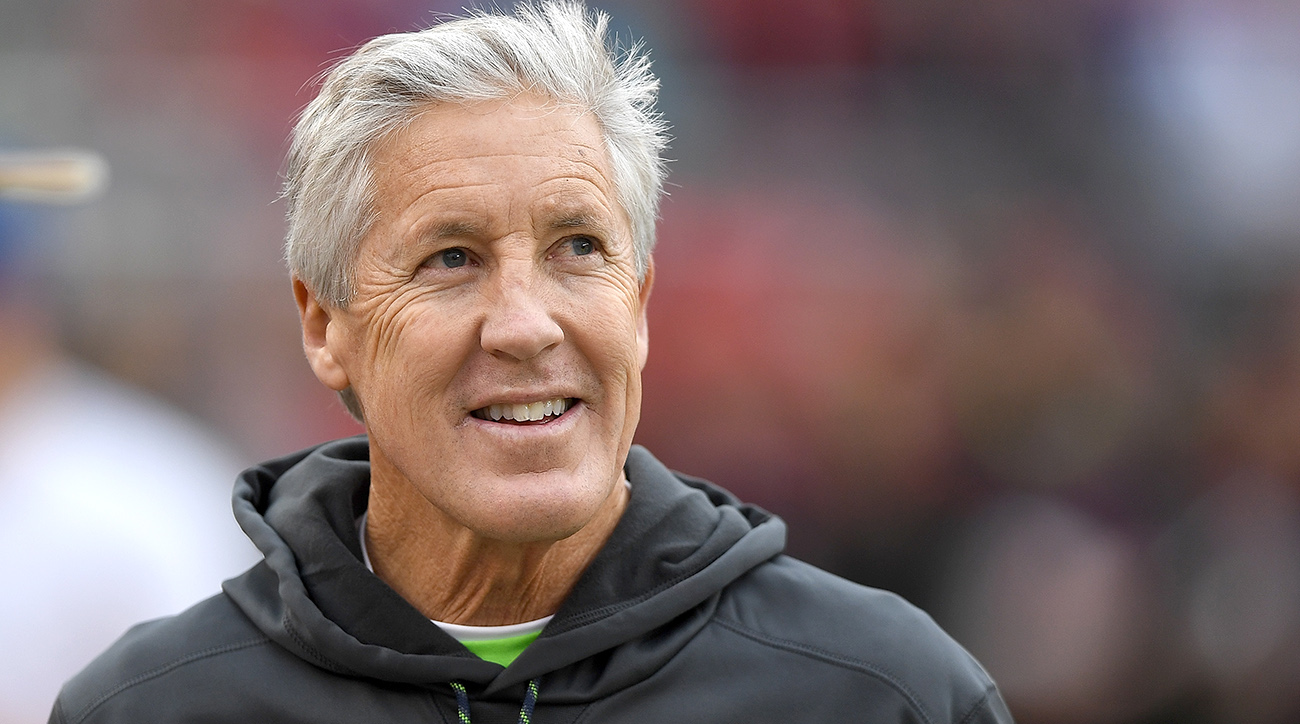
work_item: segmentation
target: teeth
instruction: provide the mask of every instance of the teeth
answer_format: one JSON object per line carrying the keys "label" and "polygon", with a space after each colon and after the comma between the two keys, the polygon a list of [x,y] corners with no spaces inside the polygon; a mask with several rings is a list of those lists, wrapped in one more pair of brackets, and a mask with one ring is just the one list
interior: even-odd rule
{"label": "teeth", "polygon": [[504,419],[518,422],[529,421],[541,421],[548,417],[561,415],[570,407],[569,399],[560,398],[523,404],[493,404],[474,413],[476,417],[498,421]]}

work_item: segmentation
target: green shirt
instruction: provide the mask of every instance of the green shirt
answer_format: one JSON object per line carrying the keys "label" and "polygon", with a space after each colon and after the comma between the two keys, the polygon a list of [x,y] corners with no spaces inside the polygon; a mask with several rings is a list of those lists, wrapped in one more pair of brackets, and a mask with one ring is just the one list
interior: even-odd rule
{"label": "green shirt", "polygon": [[539,631],[501,638],[473,641],[461,641],[464,646],[482,659],[507,666],[517,658],[539,635]]}

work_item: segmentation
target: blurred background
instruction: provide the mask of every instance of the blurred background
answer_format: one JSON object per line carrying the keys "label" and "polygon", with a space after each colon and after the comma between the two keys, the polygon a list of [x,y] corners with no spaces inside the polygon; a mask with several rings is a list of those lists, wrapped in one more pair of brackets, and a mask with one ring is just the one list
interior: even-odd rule
{"label": "blurred background", "polygon": [[[661,108],[674,127],[669,197],[663,205],[643,418],[637,438],[672,467],[711,479],[788,519],[792,553],[861,583],[893,589],[923,607],[988,667],[1021,724],[1300,722],[1300,5],[1291,0],[598,0],[621,38],[645,38],[663,83]],[[435,0],[0,0],[0,150],[78,146],[102,154],[112,181],[94,201],[55,208],[0,202],[9,243],[0,272],[10,322],[0,360],[37,341],[46,351],[27,370],[65,363],[94,370],[221,454],[219,499],[239,466],[360,430],[306,367],[281,252],[283,205],[276,200],[288,132],[321,70],[372,35],[421,28],[462,4]],[[9,525],[25,513],[3,487],[31,483],[0,477],[0,517]],[[37,641],[50,632],[7,617],[0,625]]]}

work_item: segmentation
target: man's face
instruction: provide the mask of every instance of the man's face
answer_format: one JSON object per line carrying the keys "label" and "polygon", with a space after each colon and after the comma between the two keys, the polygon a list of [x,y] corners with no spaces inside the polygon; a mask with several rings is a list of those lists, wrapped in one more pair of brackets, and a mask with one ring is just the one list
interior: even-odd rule
{"label": "man's face", "polygon": [[319,377],[335,390],[350,384],[361,401],[370,438],[374,484],[409,484],[452,521],[484,537],[515,542],[559,540],[590,522],[617,482],[640,414],[640,373],[647,353],[645,307],[651,278],[638,282],[629,222],[615,198],[607,156],[595,118],[528,95],[510,100],[432,107],[378,149],[373,158],[376,221],[361,245],[355,267],[355,297],[347,309],[329,309],[322,350],[308,354]]}

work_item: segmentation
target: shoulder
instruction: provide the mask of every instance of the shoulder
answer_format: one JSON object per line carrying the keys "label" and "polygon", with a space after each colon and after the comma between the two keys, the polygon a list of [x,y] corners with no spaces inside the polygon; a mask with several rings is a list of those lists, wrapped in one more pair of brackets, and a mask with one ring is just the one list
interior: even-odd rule
{"label": "shoulder", "polygon": [[132,628],[80,673],[65,684],[57,699],[51,721],[69,724],[91,720],[130,721],[133,717],[129,713],[103,718],[104,710],[131,711],[131,702],[138,700],[142,691],[148,691],[149,709],[155,716],[160,710],[201,696],[193,687],[197,685],[201,688],[226,672],[239,670],[274,652],[269,640],[256,629],[223,593],[199,603],[179,615],[142,623]]}
{"label": "shoulder", "polygon": [[980,665],[924,612],[893,593],[859,585],[792,558],[780,555],[735,582],[721,597],[714,622],[753,645],[799,657],[813,667],[838,673],[828,679],[861,678],[896,698],[922,722],[1010,721],[995,685]]}

